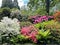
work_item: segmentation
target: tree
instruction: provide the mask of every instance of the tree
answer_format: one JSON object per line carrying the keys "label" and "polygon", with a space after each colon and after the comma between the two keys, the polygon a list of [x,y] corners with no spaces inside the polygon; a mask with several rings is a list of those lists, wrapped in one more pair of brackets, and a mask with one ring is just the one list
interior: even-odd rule
{"label": "tree", "polygon": [[39,3],[38,4],[39,0],[29,0],[28,6],[30,7],[30,10],[34,8],[38,9],[36,8],[39,6],[36,6],[40,4]]}
{"label": "tree", "polygon": [[13,7],[19,9],[20,9],[18,5],[18,1],[16,0],[14,0],[13,3]]}
{"label": "tree", "polygon": [[50,7],[52,7],[59,3],[60,1],[60,0],[51,0]]}
{"label": "tree", "polygon": [[[46,14],[46,9],[45,4],[45,0],[29,0],[28,7],[30,7],[30,10],[35,12],[37,14],[41,14],[42,15]],[[43,14],[43,12],[44,12],[44,13]]]}
{"label": "tree", "polygon": [[13,0],[2,0],[2,9],[4,7],[15,8],[20,9],[18,5],[18,1],[17,0],[11,1]]}
{"label": "tree", "polygon": [[[47,13],[46,11],[48,8],[46,9],[46,0],[29,0],[28,7],[30,7],[31,12],[32,11],[32,8],[34,10],[35,13],[37,11],[38,14],[43,14],[44,13],[44,14],[47,14]],[[60,0],[49,0],[50,1],[50,5],[49,5],[50,7],[49,7],[49,11],[52,7],[54,7],[55,5],[60,2]],[[48,0],[47,0],[48,1]]]}
{"label": "tree", "polygon": [[2,0],[2,7],[7,7],[12,8],[13,7],[12,2],[12,0]]}

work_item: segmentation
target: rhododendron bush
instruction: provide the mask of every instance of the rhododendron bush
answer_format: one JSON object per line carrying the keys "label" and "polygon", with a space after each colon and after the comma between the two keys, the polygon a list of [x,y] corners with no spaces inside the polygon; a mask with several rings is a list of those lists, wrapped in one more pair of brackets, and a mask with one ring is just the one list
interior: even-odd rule
{"label": "rhododendron bush", "polygon": [[20,34],[20,25],[17,19],[16,18],[12,19],[7,17],[3,17],[3,18],[0,23],[0,40],[2,43],[5,42],[9,42],[11,38],[12,37],[16,35]]}
{"label": "rhododendron bush", "polygon": [[32,41],[36,43],[37,41],[36,36],[38,33],[38,31],[34,26],[30,25],[32,26],[24,27],[21,29],[21,34],[27,37],[32,40]]}
{"label": "rhododendron bush", "polygon": [[44,15],[46,16],[32,16],[30,17],[30,21],[35,24],[41,22],[51,20],[53,19],[53,16],[48,16]]}
{"label": "rhododendron bush", "polygon": [[18,34],[19,34],[20,26],[18,20],[16,18],[14,19],[13,20],[7,17],[4,17],[2,21],[1,19],[0,25],[0,29],[1,33],[0,34],[5,33],[7,34],[12,33],[13,35]]}
{"label": "rhododendron bush", "polygon": [[15,19],[11,19],[7,17],[3,17],[3,18],[0,23],[0,41],[5,42],[3,41],[7,42],[9,42],[5,40],[10,40],[11,37],[15,35],[18,35],[20,30],[20,26],[18,21],[15,17]]}

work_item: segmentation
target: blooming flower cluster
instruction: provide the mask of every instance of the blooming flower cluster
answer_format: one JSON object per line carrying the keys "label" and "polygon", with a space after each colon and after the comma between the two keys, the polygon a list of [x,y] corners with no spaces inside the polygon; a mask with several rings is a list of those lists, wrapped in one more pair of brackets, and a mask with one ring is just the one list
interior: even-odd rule
{"label": "blooming flower cluster", "polygon": [[17,18],[20,22],[22,18],[22,17],[19,10],[14,10],[16,11],[12,11],[10,15],[11,18]]}
{"label": "blooming flower cluster", "polygon": [[50,20],[53,19],[53,16],[35,16],[31,17],[31,20],[34,24],[37,23]]}
{"label": "blooming flower cluster", "polygon": [[30,27],[23,27],[21,30],[21,34],[23,34],[23,35],[28,37],[28,39],[30,39],[34,42],[36,43],[37,41],[36,36],[38,33],[37,29],[33,26],[28,26]]}
{"label": "blooming flower cluster", "polygon": [[1,33],[0,34],[3,34],[4,33],[8,35],[10,33],[14,35],[17,34],[19,34],[20,26],[18,21],[15,17],[15,19],[11,19],[7,17],[3,17],[3,20],[1,20],[0,25],[0,31]]}

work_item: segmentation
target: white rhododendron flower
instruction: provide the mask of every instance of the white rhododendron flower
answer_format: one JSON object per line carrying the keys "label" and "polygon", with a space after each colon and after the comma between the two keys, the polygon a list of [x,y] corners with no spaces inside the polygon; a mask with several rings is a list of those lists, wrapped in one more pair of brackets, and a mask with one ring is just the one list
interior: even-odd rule
{"label": "white rhododendron flower", "polygon": [[19,32],[20,30],[20,25],[17,19],[15,18],[16,19],[11,19],[7,17],[4,17],[2,21],[1,19],[0,26],[0,32],[1,30],[0,34],[6,33],[7,34],[12,33],[13,35],[21,33]]}

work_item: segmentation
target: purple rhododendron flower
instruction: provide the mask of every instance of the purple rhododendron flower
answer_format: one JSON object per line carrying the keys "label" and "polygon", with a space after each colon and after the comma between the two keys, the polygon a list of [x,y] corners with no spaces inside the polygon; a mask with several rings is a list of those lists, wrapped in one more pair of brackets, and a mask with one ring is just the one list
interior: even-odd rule
{"label": "purple rhododendron flower", "polygon": [[47,21],[53,19],[53,16],[34,16],[36,17],[32,16],[34,17],[31,17],[31,20],[34,18],[33,23],[35,24],[40,22]]}

